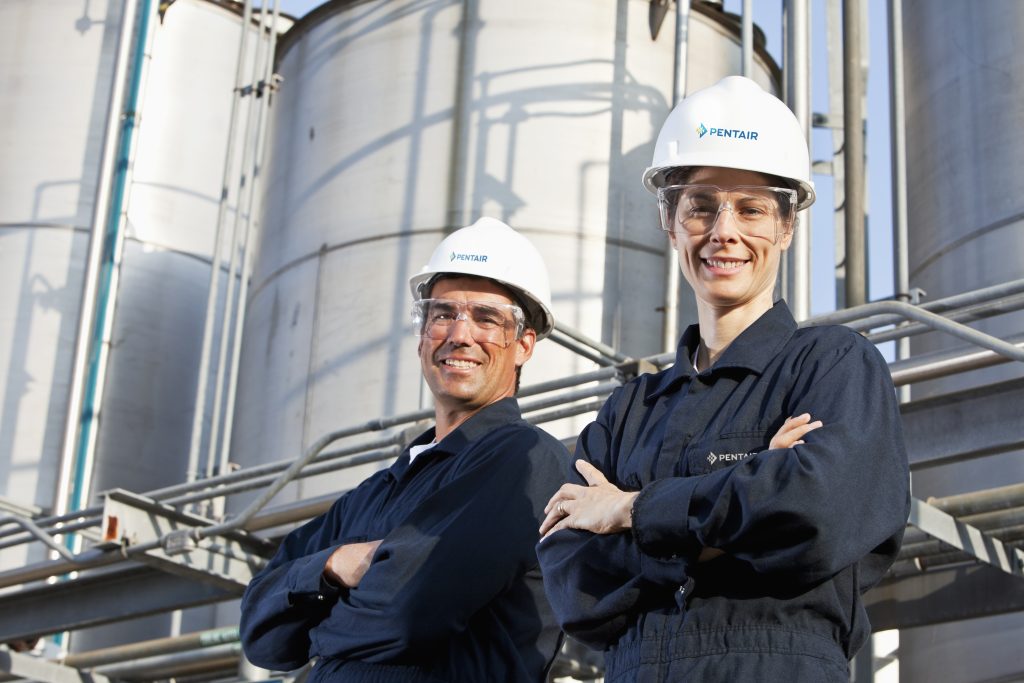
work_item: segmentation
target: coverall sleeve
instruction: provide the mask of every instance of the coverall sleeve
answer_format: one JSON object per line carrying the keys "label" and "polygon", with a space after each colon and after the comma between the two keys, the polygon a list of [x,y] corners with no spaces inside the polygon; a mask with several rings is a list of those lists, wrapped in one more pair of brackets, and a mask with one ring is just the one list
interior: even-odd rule
{"label": "coverall sleeve", "polygon": [[395,662],[423,655],[436,656],[438,647],[466,628],[472,616],[537,563],[534,550],[544,505],[566,474],[567,452],[554,440],[543,442],[535,432],[525,430],[512,436],[498,434],[478,445],[473,464],[445,483],[412,510],[404,522],[385,537],[357,588],[341,593],[325,618],[311,629],[312,654],[377,663]]}
{"label": "coverall sleeve", "polygon": [[310,658],[310,630],[329,613],[330,605],[337,600],[339,589],[324,579],[322,575],[328,558],[339,545],[337,539],[338,530],[350,493],[337,501],[328,512],[288,534],[267,566],[256,575],[245,590],[241,603],[240,634],[244,652],[249,661],[263,668],[280,671],[289,671],[305,665]]}
{"label": "coverall sleeve", "polygon": [[[631,616],[655,602],[661,603],[686,581],[686,562],[678,557],[663,557],[642,553],[632,535],[627,532],[603,535],[567,528],[552,534],[539,543],[537,550],[544,576],[545,592],[560,624],[566,633],[594,649],[605,649],[615,643],[631,622]],[[586,427],[577,441],[575,458],[589,461],[617,485],[612,439],[607,424],[613,420],[617,394],[612,394],[595,421]],[[586,484],[580,475],[575,473],[573,483]]]}
{"label": "coverall sleeve", "polygon": [[[872,345],[858,335],[848,335],[846,344],[806,360],[792,393],[789,414],[809,413],[825,425],[804,436],[805,443],[788,449],[765,450],[732,467],[697,476],[660,479],[645,487],[633,505],[634,534],[642,550],[656,554],[671,552],[694,558],[703,546],[719,548],[751,566],[757,573],[782,575],[799,584],[814,584],[875,553],[883,556],[894,552],[909,512],[909,474],[897,403],[887,365]],[[867,576],[862,583],[868,586],[880,577]]]}

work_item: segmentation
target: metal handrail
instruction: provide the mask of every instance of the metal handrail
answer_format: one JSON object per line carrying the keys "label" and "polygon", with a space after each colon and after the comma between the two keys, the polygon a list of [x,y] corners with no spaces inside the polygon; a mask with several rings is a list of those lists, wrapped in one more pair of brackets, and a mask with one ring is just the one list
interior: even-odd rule
{"label": "metal handrail", "polygon": [[[432,417],[432,410],[422,410],[387,418],[381,418],[328,433],[312,444],[299,459],[288,463],[276,463],[223,475],[190,485],[163,488],[157,493],[185,495],[162,495],[161,499],[178,504],[259,488],[269,482],[269,486],[238,515],[222,523],[194,529],[191,534],[197,540],[241,529],[286,485],[297,478],[329,472],[370,461],[387,459],[397,454],[402,434],[394,434],[370,444],[363,444],[337,453],[354,457],[342,462],[326,462],[303,473],[316,460],[341,460],[332,454],[322,454],[325,447],[338,440],[412,423]],[[915,321],[931,329],[955,336],[1007,358],[1024,362],[1024,349],[909,303],[893,301],[879,301],[808,320],[801,326],[812,326],[832,322],[850,323],[870,319],[886,325],[893,324],[886,316]],[[543,416],[543,422],[584,413],[599,407],[602,396],[620,383],[627,368],[634,367],[637,361],[625,360],[612,367],[540,384],[546,390],[565,389],[599,381],[598,385],[529,403],[527,410],[534,410],[556,406],[562,407]],[[30,532],[15,540],[0,544],[0,548],[37,539],[47,542],[46,525],[61,523],[54,518],[38,520],[29,526],[19,517],[16,522]],[[69,564],[81,567],[97,559],[91,550],[72,556],[62,554],[63,559],[53,562],[54,574],[69,571],[57,567]],[[672,362],[675,354],[662,353],[641,360],[659,367]],[[163,539],[130,549],[132,554],[157,547]],[[91,508],[78,514],[79,519],[84,513],[99,514],[101,509]],[[523,393],[529,396],[544,392],[528,388]],[[593,399],[585,404],[567,405],[585,398]],[[10,579],[12,572],[0,573],[0,579]],[[0,537],[12,534],[0,531]],[[1004,287],[999,290],[1000,296],[1006,292]],[[907,332],[910,326],[903,326],[902,331]],[[972,305],[978,302],[968,298]]]}

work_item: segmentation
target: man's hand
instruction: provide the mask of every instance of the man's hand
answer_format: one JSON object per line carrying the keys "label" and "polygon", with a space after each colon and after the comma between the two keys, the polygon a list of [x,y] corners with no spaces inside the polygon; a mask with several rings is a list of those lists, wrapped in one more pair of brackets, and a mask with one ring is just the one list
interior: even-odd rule
{"label": "man's hand", "polygon": [[638,492],[624,492],[609,482],[599,470],[585,460],[576,460],[575,467],[587,482],[588,486],[565,484],[554,494],[544,509],[546,516],[539,530],[543,537],[563,528],[576,528],[600,534],[609,534],[619,532],[631,527],[631,506]]}
{"label": "man's hand", "polygon": [[804,443],[802,439],[809,432],[824,425],[820,420],[811,422],[811,417],[809,413],[805,413],[798,416],[788,418],[770,442],[769,449],[789,448]]}
{"label": "man's hand", "polygon": [[336,584],[351,588],[356,588],[371,564],[372,558],[376,550],[382,541],[377,539],[376,541],[345,544],[336,549],[329,558],[323,572],[326,578]]}

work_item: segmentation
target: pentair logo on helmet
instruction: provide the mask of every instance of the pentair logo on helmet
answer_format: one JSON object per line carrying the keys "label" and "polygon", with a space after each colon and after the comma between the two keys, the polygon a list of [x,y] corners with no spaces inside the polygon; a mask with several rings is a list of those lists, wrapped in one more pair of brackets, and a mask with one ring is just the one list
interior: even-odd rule
{"label": "pentair logo on helmet", "polygon": [[470,254],[459,253],[452,251],[450,258],[450,262],[455,261],[482,262],[487,262],[488,258],[488,255]]}

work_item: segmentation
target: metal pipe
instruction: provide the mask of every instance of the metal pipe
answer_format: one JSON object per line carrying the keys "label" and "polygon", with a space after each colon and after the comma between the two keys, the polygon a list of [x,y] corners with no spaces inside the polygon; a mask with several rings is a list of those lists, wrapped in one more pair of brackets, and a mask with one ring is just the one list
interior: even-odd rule
{"label": "metal pipe", "polygon": [[[990,302],[1024,292],[1024,279],[1018,279],[1001,284],[970,291],[919,305],[918,308],[936,313],[943,313],[979,303]],[[861,331],[899,323],[905,319],[899,315],[887,315],[861,314],[860,309],[843,310],[817,315],[802,324],[807,325],[844,324],[856,330]]]}
{"label": "metal pipe", "polygon": [[[1008,297],[994,302],[978,304],[944,313],[944,317],[959,323],[966,323],[1024,309],[1024,293],[1013,297]],[[908,323],[889,330],[867,335],[868,340],[877,345],[886,341],[895,340],[905,341],[916,335],[931,331],[929,326],[918,323]]]}
{"label": "metal pipe", "polygon": [[67,560],[73,559],[74,555],[71,551],[60,544],[51,536],[42,530],[29,519],[24,518],[13,515],[11,515],[0,518],[0,526],[12,524],[20,526],[27,531],[32,536],[46,545],[63,558]]}
{"label": "metal pipe", "polygon": [[[258,70],[263,59],[266,46],[262,36],[266,13],[266,3],[261,3],[257,21],[260,33],[247,89],[249,96],[243,135],[243,150],[235,216],[232,224],[230,242],[231,253],[225,289],[225,309],[219,325],[219,347],[214,384],[214,395],[206,457],[205,478],[212,478],[218,459],[225,379],[228,351],[232,337],[240,335],[241,329],[234,327],[234,307],[244,308],[244,302],[237,300],[241,285],[236,275],[240,261],[244,261],[248,246],[244,241],[246,231],[241,229],[243,210],[243,205],[253,197],[253,178],[248,175],[259,140],[250,140],[257,106],[256,83],[259,76]],[[250,26],[243,27],[248,31]]]}
{"label": "metal pipe", "polygon": [[80,669],[90,668],[157,655],[162,655],[210,647],[239,641],[239,628],[235,626],[191,633],[180,636],[155,639],[69,655],[59,661],[63,665]]}
{"label": "metal pipe", "polygon": [[863,83],[861,67],[861,12],[859,0],[843,0],[843,89],[845,196],[845,307],[857,306],[866,302],[866,258],[865,254],[863,114],[862,109]]}
{"label": "metal pipe", "polygon": [[[924,355],[908,360],[890,364],[890,371],[894,384],[898,386],[940,378],[962,372],[988,367],[1007,362],[1007,358],[1001,354],[986,350],[967,352],[959,350]],[[1024,335],[1018,335],[1007,340],[1021,352],[1024,352]]]}
{"label": "metal pipe", "polygon": [[[342,429],[326,434],[315,441],[300,458],[291,463],[264,492],[236,517],[225,523],[195,530],[196,539],[204,538],[243,527],[245,523],[263,507],[330,443],[337,440],[363,431],[363,427]],[[381,429],[406,421],[406,416],[400,416],[380,418],[367,424],[377,426]]]}
{"label": "metal pipe", "polygon": [[956,517],[967,515],[982,513],[1014,507],[1024,507],[1024,483],[1020,483],[986,490],[937,498],[931,497],[927,499],[928,503]]}
{"label": "metal pipe", "polygon": [[136,143],[134,132],[139,119],[138,111],[148,50],[152,36],[152,24],[158,8],[151,0],[143,0],[136,39],[130,83],[124,106],[110,211],[107,221],[104,256],[99,291],[89,376],[86,385],[76,459],[76,474],[71,496],[70,509],[80,510],[87,502],[90,495],[107,368],[112,345],[114,315],[117,301],[127,218],[126,195],[131,181]]}
{"label": "metal pipe", "polygon": [[551,391],[585,384],[595,381],[600,381],[617,376],[620,372],[619,367],[607,367],[601,369],[564,378],[543,382],[525,387],[516,394],[519,399]]}
{"label": "metal pipe", "polygon": [[[902,0],[889,0],[888,42],[890,75],[890,114],[892,197],[894,290],[896,297],[902,300],[910,297],[906,159],[905,97],[904,82]],[[911,355],[909,338],[903,337],[896,343],[896,360],[902,360]],[[910,401],[909,387],[901,387],[900,396],[902,402]]]}
{"label": "metal pipe", "polygon": [[173,677],[205,670],[226,668],[233,665],[241,655],[241,643],[236,642],[222,644],[206,648],[153,656],[97,667],[97,672],[112,678],[127,679],[143,677],[146,681]]}
{"label": "metal pipe", "polygon": [[[868,304],[863,304],[855,309],[848,309],[829,316],[834,320],[841,320],[845,317],[854,320],[878,313],[892,313],[907,319],[923,323],[932,329],[958,337],[978,346],[995,351],[1011,359],[1024,362],[1024,352],[1009,342],[973,329],[932,312],[905,302],[891,301],[879,301]],[[812,324],[818,324],[817,318]]]}
{"label": "metal pipe", "polygon": [[618,362],[623,362],[631,359],[615,349],[609,346],[591,338],[570,326],[560,323],[556,323],[555,329],[566,336],[596,351],[609,358]]}
{"label": "metal pipe", "polygon": [[597,396],[606,397],[616,388],[622,385],[620,381],[609,381],[592,386],[534,401],[522,406],[522,413],[533,412],[555,406],[572,403],[583,399]]}
{"label": "metal pipe", "polygon": [[[256,133],[256,148],[251,175],[252,183],[246,216],[245,235],[245,256],[242,266],[238,297],[238,306],[235,323],[228,381],[228,394],[225,405],[224,426],[218,464],[218,472],[227,472],[230,452],[242,339],[247,308],[247,293],[250,282],[256,234],[253,217],[256,206],[255,199],[260,188],[267,133],[266,128],[270,101],[273,88],[273,72],[279,15],[279,0],[274,0],[268,43],[260,86],[263,90]],[[217,508],[214,515],[219,517],[224,511]],[[261,37],[264,29],[261,21]]]}
{"label": "metal pipe", "polygon": [[742,0],[741,29],[741,74],[749,78],[753,78],[753,19],[752,0]]}
{"label": "metal pipe", "polygon": [[615,360],[593,352],[586,346],[563,334],[558,329],[554,329],[548,339],[552,342],[559,345],[584,358],[602,366],[611,366],[615,364]]}
{"label": "metal pipe", "polygon": [[588,402],[564,407],[536,415],[530,421],[534,424],[540,424],[576,416],[582,414],[595,411],[604,405],[606,399],[602,397]]}
{"label": "metal pipe", "polygon": [[244,0],[242,28],[236,67],[235,84],[230,112],[220,197],[214,235],[214,247],[211,259],[211,268],[198,376],[186,480],[190,482],[198,478],[198,467],[202,438],[213,329],[215,322],[221,264],[222,233],[229,192],[229,184],[232,173],[239,101],[243,94],[248,37],[252,15],[252,0]]}
{"label": "metal pipe", "polygon": [[[785,4],[785,54],[784,71],[787,102],[803,129],[809,150],[811,141],[810,62],[810,12],[808,0],[787,0]],[[810,317],[811,229],[811,213],[809,209],[800,212],[787,256],[788,266],[786,273],[787,280],[786,299],[796,320],[801,321]]]}
{"label": "metal pipe", "polygon": [[68,511],[82,411],[85,384],[88,371],[87,365],[93,338],[94,317],[96,311],[104,248],[104,230],[109,212],[119,128],[125,93],[130,47],[137,6],[137,2],[126,2],[124,6],[118,39],[100,163],[97,173],[97,188],[91,220],[89,247],[85,268],[68,393],[68,402],[57,473],[57,481],[52,508],[58,516]]}
{"label": "metal pipe", "polygon": [[[664,320],[662,334],[662,348],[667,351],[675,350],[678,341],[680,281],[680,272],[677,260],[677,253],[670,240],[665,240],[665,270],[666,274],[665,289]],[[673,84],[671,106],[673,108],[686,96],[690,7],[690,0],[675,0],[675,22],[673,68]]]}
{"label": "metal pipe", "polygon": [[[396,458],[403,449],[402,445],[395,444],[380,449],[362,450],[339,463],[337,458],[326,460],[317,459],[296,473],[289,481],[303,479],[352,467]],[[265,475],[246,481],[223,485],[211,490],[182,496],[173,502],[178,505],[208,500],[242,492],[255,490],[277,481],[278,475]],[[226,531],[244,527],[233,526]]]}

